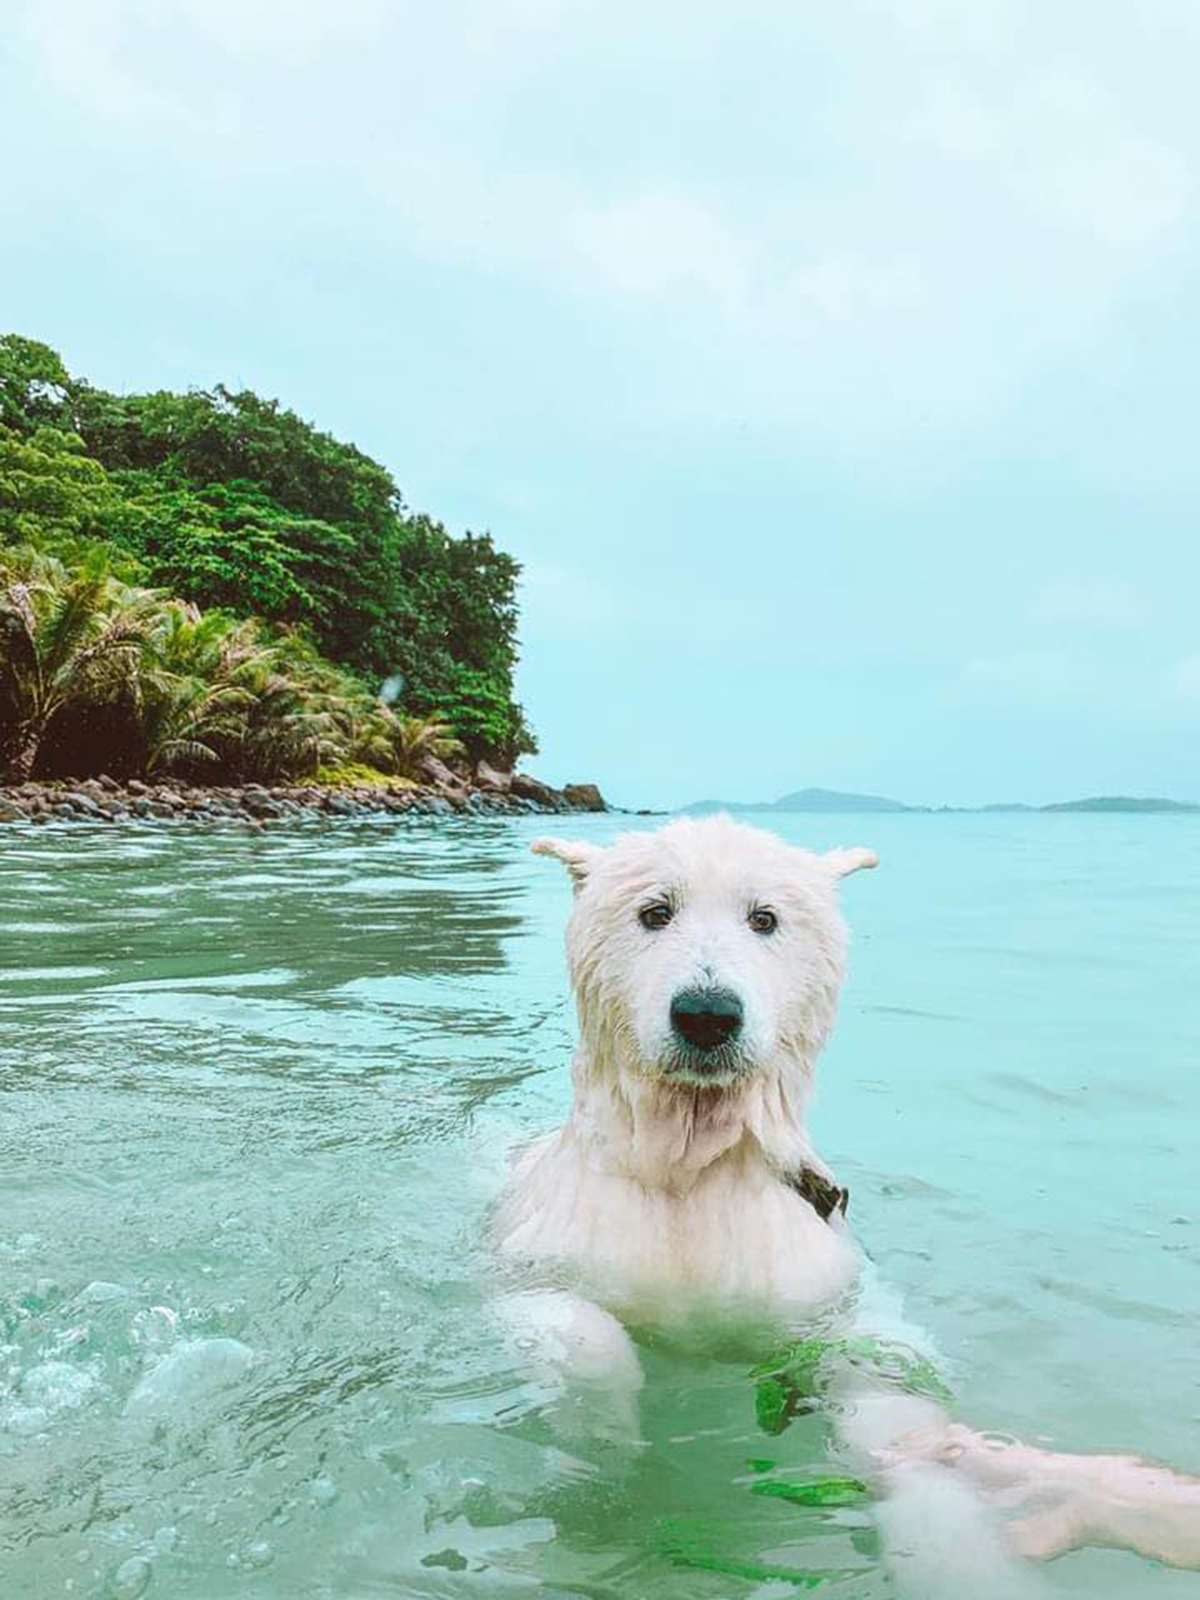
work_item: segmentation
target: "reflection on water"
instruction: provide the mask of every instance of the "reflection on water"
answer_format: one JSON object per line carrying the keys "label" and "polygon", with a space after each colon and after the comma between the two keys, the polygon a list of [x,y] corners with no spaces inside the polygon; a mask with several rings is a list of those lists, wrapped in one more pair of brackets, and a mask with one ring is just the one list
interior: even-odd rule
{"label": "reflection on water", "polygon": [[[480,1224],[512,1138],[562,1116],[573,1023],[560,958],[566,882],[526,852],[538,820],[451,824],[377,823],[249,834],[236,829],[7,829],[0,839],[0,1078],[4,1208],[0,1223],[0,1566],[4,1596],[462,1596],[494,1591],[669,1599],[792,1592],[799,1573],[848,1574],[829,1591],[859,1599],[888,1593],[862,1509],[802,1508],[757,1491],[775,1477],[822,1468],[828,1444],[818,1418],[802,1418],[776,1439],[759,1433],[744,1365],[648,1348],[643,1448],[631,1457],[599,1444],[564,1452],[543,1415],[545,1398],[499,1340],[488,1310]],[[1048,1435],[1077,1448],[1130,1443],[1200,1469],[1200,1388],[1190,1330],[1200,1309],[1200,1199],[1195,1186],[1197,988],[1193,975],[1200,851],[1190,818],[864,818],[885,865],[846,893],[856,937],[854,982],[824,1075],[818,1137],[855,1192],[856,1222],[881,1269],[948,1354],[965,1412],[983,1425]],[[1116,1596],[1152,1575],[1119,1557],[1090,1552],[1057,1565],[1053,1593]],[[786,824],[816,845],[841,842],[847,819],[813,817]],[[1154,1572],[1156,1596],[1193,1594],[1195,1578]],[[592,817],[575,825],[600,838],[619,824]]]}

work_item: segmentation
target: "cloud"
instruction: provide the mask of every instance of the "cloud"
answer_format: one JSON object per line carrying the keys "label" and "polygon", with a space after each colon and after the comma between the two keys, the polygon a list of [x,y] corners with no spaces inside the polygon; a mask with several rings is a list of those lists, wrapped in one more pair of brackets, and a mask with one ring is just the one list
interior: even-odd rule
{"label": "cloud", "polygon": [[1172,694],[1195,707],[1200,709],[1200,653],[1176,661],[1168,671],[1166,677],[1167,685]]}
{"label": "cloud", "polygon": [[623,639],[628,637],[634,598],[629,588],[618,581],[609,583],[598,580],[595,574],[569,564],[540,561],[526,564],[521,579],[524,636],[527,640],[550,639],[571,641],[582,636]]}
{"label": "cloud", "polygon": [[[602,6],[577,0],[477,1],[443,9],[373,0],[246,4],[241,0],[113,0],[105,5],[19,6],[17,35],[58,93],[226,198],[280,184],[320,213],[336,201],[375,229],[380,249],[407,251],[586,307],[597,299],[638,347],[645,407],[677,411],[677,426],[720,424],[730,412],[865,450],[936,449],[1002,415],[1043,369],[1099,342],[1121,306],[1167,269],[1186,234],[1200,132],[1179,91],[1153,98],[1125,59],[1045,65],[1078,56],[1071,10],[1047,16],[1018,64],[997,51],[1030,24],[1001,7],[858,5],[838,14],[763,2],[748,21],[716,8]],[[824,70],[851,52],[862,81]],[[863,13],[876,34],[873,52],[860,48]],[[820,95],[801,92],[796,74],[821,82]]]}
{"label": "cloud", "polygon": [[749,247],[716,213],[684,193],[640,191],[599,203],[590,202],[572,207],[566,215],[566,237],[581,259],[584,279],[616,293],[664,297],[694,289],[708,292],[727,302],[735,302],[747,290],[752,256]]}
{"label": "cloud", "polygon": [[1020,706],[1050,709],[1096,704],[1102,696],[1102,682],[1106,677],[1099,663],[1085,652],[1076,648],[1020,650],[1005,654],[973,658],[965,663],[947,691],[946,698],[957,704],[988,706]]}
{"label": "cloud", "polygon": [[1124,579],[1081,573],[1076,577],[1045,585],[1032,596],[1026,612],[1031,621],[1060,628],[1076,629],[1081,628],[1122,629],[1142,627],[1161,617],[1165,609],[1161,597],[1140,583]]}

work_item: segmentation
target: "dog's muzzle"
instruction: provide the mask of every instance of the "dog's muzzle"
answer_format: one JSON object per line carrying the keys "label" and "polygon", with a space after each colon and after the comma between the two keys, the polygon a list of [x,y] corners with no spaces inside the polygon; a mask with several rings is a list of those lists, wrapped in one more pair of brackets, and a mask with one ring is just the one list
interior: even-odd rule
{"label": "dog's muzzle", "polygon": [[670,1018],[673,1033],[690,1049],[704,1052],[715,1051],[734,1042],[741,1030],[743,1021],[743,1006],[739,997],[727,988],[686,989],[675,995],[671,1005]]}

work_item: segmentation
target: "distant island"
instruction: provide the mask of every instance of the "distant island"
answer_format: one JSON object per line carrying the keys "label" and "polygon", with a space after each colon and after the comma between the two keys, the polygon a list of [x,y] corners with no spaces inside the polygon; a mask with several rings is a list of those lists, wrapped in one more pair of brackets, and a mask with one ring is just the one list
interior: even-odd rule
{"label": "distant island", "polygon": [[680,808],[684,815],[708,815],[716,812],[745,813],[829,813],[833,814],[1026,812],[1033,813],[1079,812],[1122,813],[1200,813],[1200,804],[1159,797],[1095,796],[1035,806],[1019,802],[999,802],[978,806],[933,806],[911,805],[888,797],[810,787],[794,791],[770,802],[749,802],[702,800]]}
{"label": "distant island", "polygon": [[709,800],[699,801],[682,808],[686,815],[703,815],[722,811],[739,812],[814,812],[859,813],[904,812],[930,809],[923,807],[914,807],[890,798],[813,787],[795,791],[770,802],[732,802]]}

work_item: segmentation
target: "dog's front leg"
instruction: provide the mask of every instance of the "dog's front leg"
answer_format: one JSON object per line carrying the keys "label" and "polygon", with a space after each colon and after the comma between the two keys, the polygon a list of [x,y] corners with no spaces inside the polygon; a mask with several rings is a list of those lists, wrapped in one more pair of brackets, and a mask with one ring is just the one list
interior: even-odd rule
{"label": "dog's front leg", "polygon": [[1200,1479],[1132,1455],[1079,1454],[1053,1451],[1011,1440],[985,1435],[959,1423],[922,1430],[901,1439],[889,1460],[924,1461],[949,1466],[978,1485],[1013,1514],[1008,1534],[1019,1551],[1042,1560],[1088,1545],[1130,1549],[1151,1559],[1185,1568],[1200,1568]]}
{"label": "dog's front leg", "polygon": [[961,1600],[965,1593],[977,1600],[1035,1600],[1046,1593],[1042,1579],[1011,1547],[995,1509],[981,1489],[947,1465],[896,1449],[897,1443],[916,1430],[923,1435],[941,1434],[948,1420],[942,1407],[930,1399],[876,1387],[855,1375],[832,1387],[838,1433],[843,1447],[862,1474],[879,1480],[884,1494],[874,1510],[885,1564],[903,1600]]}
{"label": "dog's front leg", "polygon": [[506,1294],[497,1305],[509,1346],[528,1371],[539,1392],[538,1399],[556,1432],[567,1441],[601,1440],[621,1444],[634,1444],[640,1436],[638,1396],[644,1379],[637,1352],[626,1330],[612,1314],[579,1294],[558,1289],[533,1289]]}

